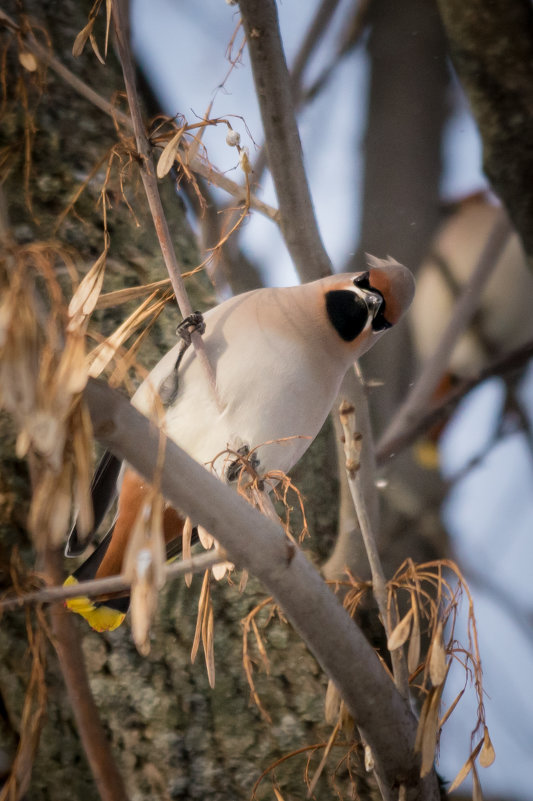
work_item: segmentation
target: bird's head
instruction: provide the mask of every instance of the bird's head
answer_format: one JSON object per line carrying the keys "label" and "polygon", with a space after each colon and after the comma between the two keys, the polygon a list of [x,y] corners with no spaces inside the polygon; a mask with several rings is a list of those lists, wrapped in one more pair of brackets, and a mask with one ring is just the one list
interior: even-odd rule
{"label": "bird's head", "polygon": [[353,359],[357,358],[370,348],[386,330],[397,324],[410,305],[414,295],[415,286],[413,276],[407,268],[392,259],[382,260],[367,255],[368,270],[358,273],[347,273],[335,275],[321,280],[327,320],[329,325],[344,344],[343,348]]}

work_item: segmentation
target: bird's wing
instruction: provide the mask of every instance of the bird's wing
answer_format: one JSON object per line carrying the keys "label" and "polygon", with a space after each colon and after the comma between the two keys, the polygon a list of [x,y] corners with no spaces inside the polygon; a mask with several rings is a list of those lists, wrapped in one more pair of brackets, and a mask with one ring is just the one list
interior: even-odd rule
{"label": "bird's wing", "polygon": [[106,451],[99,463],[91,484],[91,497],[93,508],[93,527],[87,536],[81,537],[76,524],[72,528],[68,538],[65,550],[65,557],[75,557],[81,555],[87,546],[91,542],[117,494],[117,482],[121,467],[123,462],[110,452]]}

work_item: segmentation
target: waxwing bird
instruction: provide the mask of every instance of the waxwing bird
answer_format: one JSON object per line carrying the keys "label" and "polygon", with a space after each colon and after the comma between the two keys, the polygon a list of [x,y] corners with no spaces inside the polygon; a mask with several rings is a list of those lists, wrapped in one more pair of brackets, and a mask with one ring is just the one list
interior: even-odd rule
{"label": "waxwing bird", "polygon": [[[285,288],[263,288],[230,298],[205,314],[204,346],[216,377],[216,399],[202,366],[191,347],[183,356],[180,342],[163,357],[134,395],[132,402],[143,414],[152,415],[156,401],[165,408],[165,429],[168,436],[200,463],[214,470],[221,480],[231,483],[239,476],[235,460],[216,456],[225,453],[253,454],[255,470],[262,476],[274,470],[287,473],[303,454],[318,433],[330,411],[348,368],[403,316],[414,296],[414,280],[409,270],[391,259],[383,261],[370,256],[366,272],[333,275],[307,284]],[[96,526],[100,523],[114,493],[119,492],[117,516],[110,532],[68,582],[120,574],[124,552],[132,527],[151,490],[149,483],[125,463],[121,468],[118,459],[107,454],[93,481],[95,493],[106,496],[94,501]],[[86,617],[95,629],[113,629],[122,621],[129,600],[120,598],[93,603],[68,602],[69,607]],[[163,522],[165,541],[172,547],[181,540],[184,515],[167,506]],[[76,554],[80,546],[75,528],[67,545],[66,555]]]}
{"label": "waxwing bird", "polygon": [[[457,298],[467,282],[501,213],[501,209],[480,192],[460,200],[453,212],[439,228],[417,275],[417,290],[409,320],[415,352],[421,362],[427,360],[435,351],[451,315]],[[533,277],[527,267],[525,255],[517,233],[511,232],[499,256],[498,261],[480,299],[479,310],[470,326],[459,339],[452,353],[449,364],[435,395],[436,401],[454,386],[457,380],[473,376],[492,359],[533,339],[533,316],[531,312],[531,299],[533,295]],[[435,466],[436,458],[431,446],[440,434],[443,426],[439,425],[430,434],[430,439],[418,450],[423,462]]]}

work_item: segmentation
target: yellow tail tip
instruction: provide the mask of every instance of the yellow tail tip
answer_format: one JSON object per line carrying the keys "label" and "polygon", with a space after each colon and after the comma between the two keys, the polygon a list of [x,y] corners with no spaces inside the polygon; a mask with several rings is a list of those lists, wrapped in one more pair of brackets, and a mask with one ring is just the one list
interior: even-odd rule
{"label": "yellow tail tip", "polygon": [[[73,612],[82,616],[96,632],[111,631],[115,629],[121,625],[126,615],[119,611],[103,605],[96,606],[88,596],[81,596],[65,600],[66,607]],[[64,582],[64,586],[72,586],[79,583],[73,576],[69,576]]]}
{"label": "yellow tail tip", "polygon": [[417,442],[414,447],[414,452],[416,460],[423,469],[435,471],[439,469],[440,463],[438,444],[428,439],[424,439]]}

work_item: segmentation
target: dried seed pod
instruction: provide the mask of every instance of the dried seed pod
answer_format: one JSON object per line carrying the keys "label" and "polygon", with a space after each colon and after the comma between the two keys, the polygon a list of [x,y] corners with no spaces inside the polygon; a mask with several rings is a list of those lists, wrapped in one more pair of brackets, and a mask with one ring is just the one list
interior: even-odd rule
{"label": "dried seed pod", "polygon": [[429,667],[430,678],[434,687],[441,685],[444,682],[447,672],[446,654],[443,639],[443,626],[442,621],[439,621],[431,644],[431,649]]}
{"label": "dried seed pod", "polygon": [[407,613],[394,628],[388,639],[387,646],[390,652],[397,649],[404,645],[408,638],[411,630],[413,617],[413,611],[411,608]]}

